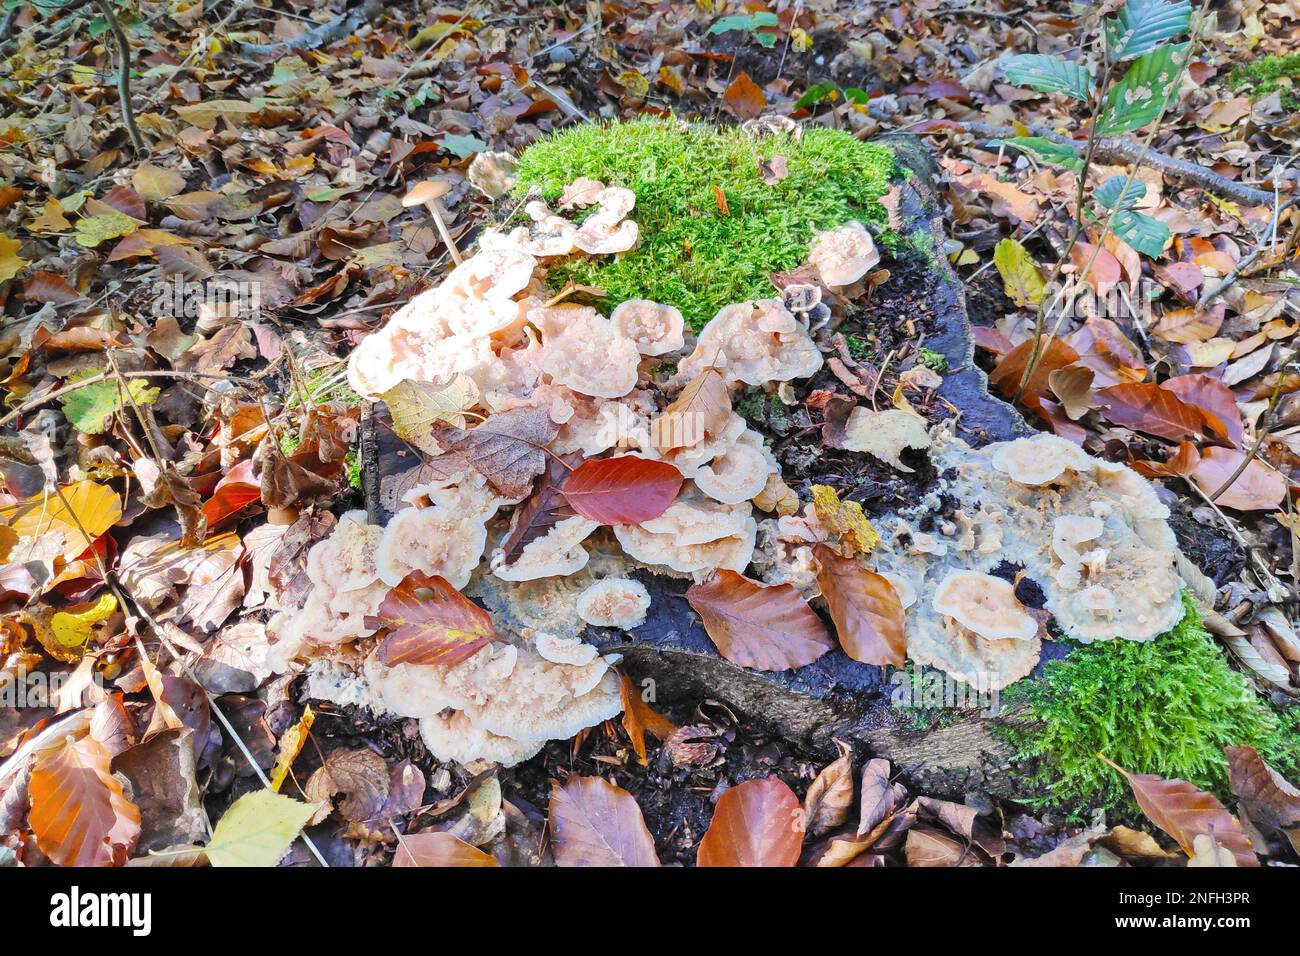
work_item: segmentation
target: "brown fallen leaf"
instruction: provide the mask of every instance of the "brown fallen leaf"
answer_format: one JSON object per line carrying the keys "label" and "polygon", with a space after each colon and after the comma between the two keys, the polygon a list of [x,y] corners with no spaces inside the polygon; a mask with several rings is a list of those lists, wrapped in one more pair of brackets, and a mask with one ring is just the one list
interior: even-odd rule
{"label": "brown fallen leaf", "polygon": [[534,480],[546,467],[546,448],[558,433],[559,427],[550,418],[546,408],[520,408],[496,414],[472,429],[462,429],[439,422],[433,423],[434,438],[441,447],[457,454],[483,475],[497,492],[506,498],[521,499],[529,494]]}
{"label": "brown fallen leaf", "polygon": [[572,775],[563,786],[553,780],[548,819],[553,841],[556,864],[564,867],[611,866],[655,867],[660,865],[653,838],[646,827],[641,811],[634,798],[623,789],[600,778]]}
{"label": "brown fallen leaf", "polygon": [[1157,776],[1131,774],[1099,753],[1099,758],[1126,778],[1143,813],[1157,826],[1172,837],[1189,858],[1196,854],[1195,838],[1204,833],[1233,854],[1240,867],[1259,867],[1259,862],[1239,823],[1215,797],[1182,780],[1165,780]]}
{"label": "brown fallen leaf", "polygon": [[763,779],[748,780],[727,790],[717,801],[712,820],[697,850],[697,867],[794,867],[799,859],[805,829],[804,812],[795,794],[779,777],[771,776]]}
{"label": "brown fallen leaf", "polygon": [[1185,403],[1194,407],[1201,413],[1205,424],[1212,432],[1229,440],[1234,447],[1240,447],[1243,439],[1243,423],[1236,396],[1223,382],[1204,374],[1194,373],[1175,376],[1160,384],[1160,388],[1170,390]]}
{"label": "brown fallen leaf", "polygon": [[[1076,351],[1058,338],[1049,339],[1044,335],[1041,353],[1034,371],[1022,394],[1022,401],[1028,408],[1037,409],[1049,386],[1049,376],[1054,371],[1075,363],[1080,358]],[[1004,398],[1011,399],[1019,389],[1021,380],[1032,356],[1034,341],[1028,340],[1016,346],[999,361],[989,376],[989,382]]]}
{"label": "brown fallen leaf", "polygon": [[747,72],[741,72],[729,85],[723,96],[723,108],[741,121],[753,119],[761,115],[767,104],[766,98],[761,88],[752,80]]}
{"label": "brown fallen leaf", "polygon": [[644,765],[647,761],[647,753],[644,736],[647,731],[660,740],[666,740],[677,728],[668,718],[651,708],[637,689],[629,675],[620,673],[620,689],[623,712],[621,720],[639,762]]}
{"label": "brown fallen leaf", "polygon": [[496,867],[500,865],[495,858],[449,833],[437,831],[399,836],[399,843],[392,863],[392,867]]}
{"label": "brown fallen leaf", "polygon": [[965,843],[934,827],[912,827],[908,832],[904,850],[908,866],[915,867],[951,867],[961,865],[976,865]]}
{"label": "brown fallen leaf", "polygon": [[377,650],[380,661],[389,666],[403,663],[452,665],[467,659],[498,638],[488,613],[471,602],[441,577],[413,571],[385,596],[376,616],[366,618],[367,627],[385,628],[389,631]]}
{"label": "brown fallen leaf", "polygon": [[1300,791],[1265,762],[1255,749],[1249,746],[1231,746],[1224,749],[1228,762],[1230,788],[1241,800],[1241,808],[1266,838],[1276,835],[1285,837],[1300,854]]}
{"label": "brown fallen leaf", "polygon": [[821,620],[795,588],[788,584],[764,585],[725,568],[715,572],[706,583],[693,585],[685,594],[691,606],[700,616],[706,631],[722,656],[738,666],[770,671],[777,671],[806,666],[833,648],[834,644]]}
{"label": "brown fallen leaf", "polygon": [[1150,382],[1116,384],[1096,391],[1097,400],[1107,419],[1114,423],[1148,434],[1175,440],[1202,437],[1205,420],[1199,409],[1181,399],[1175,391]]}
{"label": "brown fallen leaf", "polygon": [[[1244,470],[1215,501],[1221,506],[1244,511],[1275,509],[1285,497],[1287,486],[1285,479],[1277,472],[1261,461],[1258,456],[1249,461]],[[1205,493],[1211,495],[1217,492],[1247,458],[1243,453],[1234,449],[1212,445],[1202,450],[1200,459],[1192,471],[1192,478]]]}
{"label": "brown fallen leaf", "polygon": [[810,835],[817,836],[836,828],[846,822],[855,796],[856,782],[854,777],[850,748],[841,742],[836,741],[841,756],[821,770],[810,786],[805,796],[803,806],[807,830]]}
{"label": "brown fallen leaf", "polygon": [[673,402],[664,409],[663,413],[651,422],[650,431],[653,447],[661,451],[694,446],[704,439],[707,434],[716,434],[722,431],[730,417],[732,409],[730,394],[721,371],[711,366],[702,370],[686,384]]}
{"label": "brown fallen leaf", "polygon": [[817,579],[835,625],[840,644],[848,656],[864,663],[902,667],[905,660],[904,611],[892,584],[880,575],[861,567],[856,560],[842,557],[823,545],[816,545],[813,550],[818,563]]}

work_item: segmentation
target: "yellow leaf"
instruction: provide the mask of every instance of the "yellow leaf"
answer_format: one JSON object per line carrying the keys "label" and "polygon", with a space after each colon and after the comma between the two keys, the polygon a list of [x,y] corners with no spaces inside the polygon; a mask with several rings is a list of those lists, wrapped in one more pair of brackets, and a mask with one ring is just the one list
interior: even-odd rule
{"label": "yellow leaf", "polygon": [[220,819],[205,850],[210,863],[215,867],[273,867],[283,858],[303,827],[318,809],[318,805],[304,803],[268,790],[259,790],[245,795],[237,800]]}
{"label": "yellow leaf", "polygon": [[94,626],[110,618],[116,612],[118,605],[116,597],[110,593],[104,593],[95,603],[88,605],[75,605],[53,614],[50,623],[54,641],[59,649],[69,652],[84,649],[94,635]]}
{"label": "yellow leaf", "polygon": [[627,90],[629,94],[638,97],[643,97],[649,92],[649,81],[641,72],[634,70],[624,70],[615,77],[616,81]]}
{"label": "yellow leaf", "polygon": [[1023,245],[1016,240],[1007,238],[1000,241],[995,248],[994,262],[1003,279],[1006,294],[1021,308],[1038,307],[1046,292],[1046,286],[1038,267]]}
{"label": "yellow leaf", "polygon": [[47,200],[42,213],[28,224],[27,228],[29,232],[36,234],[55,234],[71,229],[71,224],[64,214],[64,208],[59,201],[51,198]]}
{"label": "yellow leaf", "polygon": [[797,52],[804,52],[811,48],[812,44],[812,37],[805,31],[801,28],[795,27],[790,30],[791,46]]}
{"label": "yellow leaf", "polygon": [[143,162],[133,173],[132,181],[135,189],[144,200],[156,202],[168,199],[179,194],[185,189],[186,177],[175,169],[167,169]]}
{"label": "yellow leaf", "polygon": [[258,111],[257,107],[250,103],[239,100],[212,100],[191,105],[175,107],[175,112],[183,121],[201,129],[213,129],[218,118],[223,118],[232,125],[238,124],[242,118]]}
{"label": "yellow leaf", "polygon": [[813,508],[819,520],[834,534],[853,548],[855,552],[869,553],[880,540],[880,536],[865,517],[860,504],[850,501],[841,501],[835,490],[827,485],[812,485]]}
{"label": "yellow leaf", "polygon": [[10,238],[6,235],[0,234],[0,282],[11,279],[28,264],[28,260],[22,258],[17,254],[21,248],[21,242]]}
{"label": "yellow leaf", "polygon": [[299,721],[282,736],[277,761],[271,776],[271,789],[278,793],[289,772],[291,765],[300,753],[305,744],[314,721],[314,713],[308,705]]}
{"label": "yellow leaf", "polygon": [[479,401],[480,393],[473,379],[462,373],[456,373],[446,383],[434,384],[404,380],[380,396],[385,402],[392,418],[394,430],[400,438],[431,454],[441,454],[442,450],[434,440],[432,431],[434,423],[444,423],[459,428],[465,428],[465,413]]}
{"label": "yellow leaf", "polygon": [[138,222],[124,213],[115,211],[108,213],[85,217],[79,220],[76,225],[76,237],[79,244],[85,247],[93,248],[107,240],[132,234],[138,229]]}
{"label": "yellow leaf", "polygon": [[122,515],[121,499],[110,487],[88,480],[84,480],[61,488],[67,507],[56,494],[39,494],[0,509],[0,518],[7,522],[21,538],[36,538],[51,530],[60,531],[64,537],[63,558],[70,561],[87,549],[86,534],[93,540],[113,526]]}

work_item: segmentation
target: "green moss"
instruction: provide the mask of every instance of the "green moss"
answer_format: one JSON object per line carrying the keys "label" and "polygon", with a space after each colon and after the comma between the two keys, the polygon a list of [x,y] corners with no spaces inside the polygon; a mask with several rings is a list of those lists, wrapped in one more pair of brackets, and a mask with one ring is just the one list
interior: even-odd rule
{"label": "green moss", "polygon": [[[878,202],[896,173],[894,154],[886,147],[860,142],[844,130],[810,129],[799,139],[784,135],[754,138],[735,129],[687,125],[674,120],[641,118],[613,124],[576,126],[535,143],[520,157],[517,194],[538,188],[548,202],[558,199],[565,185],[582,175],[629,188],[638,196],[634,217],[641,228],[641,246],[619,257],[575,257],[552,267],[548,280],[558,289],[568,280],[606,290],[605,309],[629,298],[647,298],[677,306],[697,330],[726,304],[774,295],[770,274],[794,268],[804,260],[812,233],[857,219],[883,235],[888,215]],[[789,175],[771,186],[764,181],[758,163],[785,156]],[[714,187],[724,193],[728,215],[720,210]]]}
{"label": "green moss", "polygon": [[1284,56],[1270,56],[1235,67],[1229,76],[1229,85],[1233,91],[1238,91],[1248,86],[1252,87],[1252,95],[1257,98],[1269,95],[1279,89],[1287,89],[1282,98],[1283,107],[1290,111],[1300,111],[1300,95],[1292,92],[1300,82],[1300,53]]}
{"label": "green moss", "polygon": [[1252,744],[1280,771],[1291,776],[1300,766],[1300,746],[1294,719],[1284,720],[1257,697],[1246,679],[1230,667],[1223,653],[1205,629],[1189,598],[1185,598],[1187,609],[1181,624],[1167,634],[1146,643],[1117,640],[1076,647],[1066,658],[1048,664],[1041,678],[1016,684],[1002,695],[1004,704],[1024,703],[1034,724],[1003,729],[1023,759],[1033,759],[1036,768],[1024,783],[1037,794],[1036,802],[1082,812],[1090,806],[1132,807],[1128,784],[1095,756],[1100,752],[1130,771],[1182,779],[1227,797],[1225,745]]}

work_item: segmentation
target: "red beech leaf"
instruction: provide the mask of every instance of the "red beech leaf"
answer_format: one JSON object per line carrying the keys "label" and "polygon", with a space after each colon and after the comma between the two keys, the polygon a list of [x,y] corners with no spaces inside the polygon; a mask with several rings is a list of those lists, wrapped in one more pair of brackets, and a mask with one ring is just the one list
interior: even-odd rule
{"label": "red beech leaf", "polygon": [[611,866],[656,867],[660,865],[653,839],[646,826],[640,809],[634,798],[625,790],[600,778],[572,775],[563,786],[553,780],[548,814],[556,864],[563,867]]}
{"label": "red beech leaf", "polygon": [[752,80],[747,72],[741,72],[731,83],[723,95],[723,108],[741,121],[757,118],[762,113],[767,104],[766,98],[761,88]]}
{"label": "red beech leaf", "polygon": [[809,665],[835,646],[822,621],[795,588],[788,584],[764,585],[725,568],[713,574],[706,583],[693,585],[685,594],[692,608],[700,615],[706,631],[722,656],[737,666],[770,671],[778,671]]}
{"label": "red beech leaf", "polygon": [[140,809],[125,798],[122,786],[110,771],[111,756],[109,750],[97,740],[87,736],[77,740],[69,739],[38,756],[29,781],[30,812],[29,823],[41,851],[55,863],[64,866],[97,866],[124,865],[140,833]]}
{"label": "red beech leaf", "polygon": [[260,500],[260,481],[254,474],[254,462],[250,459],[239,463],[222,477],[215,487],[211,498],[204,502],[202,508],[208,527],[212,528],[225,518],[240,511],[246,506]]}
{"label": "red beech leaf", "polygon": [[1208,835],[1218,844],[1233,854],[1239,867],[1259,867],[1258,859],[1239,823],[1215,797],[1182,780],[1166,780],[1154,775],[1139,775],[1131,773],[1101,755],[1097,756],[1126,778],[1143,813],[1157,826],[1174,839],[1189,858],[1195,855],[1194,841],[1197,836]]}
{"label": "red beech leaf", "polygon": [[794,792],[778,777],[770,776],[764,779],[749,780],[727,790],[717,801],[712,820],[697,850],[697,867],[794,867],[799,859],[805,830],[804,812]]}
{"label": "red beech leaf", "polygon": [[676,498],[683,481],[683,475],[671,464],[630,455],[600,459],[589,459],[573,470],[564,481],[561,491],[573,510],[584,517],[602,524],[637,524],[661,516]]}
{"label": "red beech leaf", "polygon": [[20,298],[24,300],[64,305],[81,299],[83,295],[61,275],[47,270],[41,270],[25,280]]}
{"label": "red beech leaf", "polygon": [[813,548],[818,564],[817,579],[835,625],[841,647],[849,657],[864,663],[902,667],[905,661],[904,611],[893,587],[887,579],[860,566],[855,559],[842,557],[822,544]]}
{"label": "red beech leaf", "polygon": [[1149,382],[1111,385],[1096,392],[1097,399],[1106,416],[1112,423],[1153,435],[1177,441],[1186,438],[1199,438],[1203,435],[1204,418],[1198,408],[1185,402],[1173,391]]}
{"label": "red beech leaf", "polygon": [[1173,392],[1185,403],[1193,406],[1201,412],[1206,426],[1215,433],[1227,439],[1236,447],[1240,447],[1243,437],[1243,424],[1236,396],[1223,382],[1204,374],[1195,373],[1177,376],[1164,381],[1159,387]]}
{"label": "red beech leaf", "polygon": [[466,598],[441,577],[413,571],[386,595],[375,616],[366,618],[367,626],[387,628],[390,632],[378,648],[379,660],[389,666],[403,663],[452,665],[464,661],[498,638],[489,615]]}
{"label": "red beech leaf", "polygon": [[499,863],[494,857],[465,842],[451,833],[437,831],[401,836],[392,863],[392,867],[498,867]]}

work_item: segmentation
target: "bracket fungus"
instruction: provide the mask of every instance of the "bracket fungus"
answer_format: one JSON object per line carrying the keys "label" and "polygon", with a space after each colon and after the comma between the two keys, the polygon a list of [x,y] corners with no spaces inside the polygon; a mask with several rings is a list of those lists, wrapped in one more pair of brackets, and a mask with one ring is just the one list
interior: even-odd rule
{"label": "bracket fungus", "polygon": [[680,350],[684,344],[684,318],[677,308],[643,299],[629,299],[619,304],[610,314],[610,321],[616,332],[634,342],[641,355],[648,356],[658,356]]}
{"label": "bracket fungus", "polygon": [[858,282],[879,263],[880,257],[870,233],[861,223],[853,221],[831,230],[818,233],[813,237],[807,261],[814,266],[821,281],[828,287],[843,287]]}
{"label": "bracket fungus", "polygon": [[757,386],[809,377],[822,367],[822,356],[806,329],[777,297],[734,304],[722,308],[700,333],[695,349],[679,365],[679,377],[686,381],[710,366],[720,366],[727,384],[740,383]]}
{"label": "bracket fungus", "polygon": [[651,601],[649,593],[644,585],[632,579],[614,577],[601,580],[584,589],[575,602],[577,614],[583,621],[594,626],[612,627],[627,631],[644,623]]}

